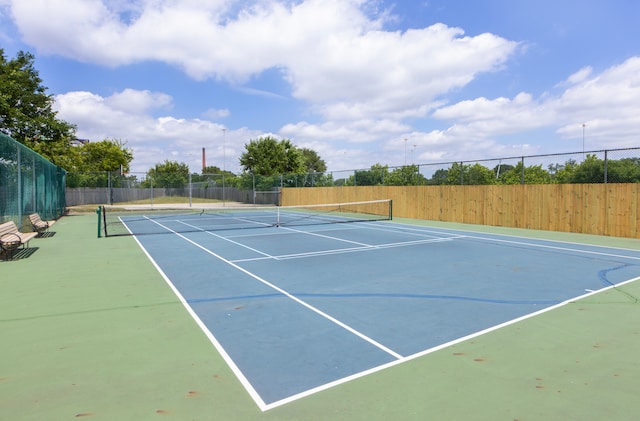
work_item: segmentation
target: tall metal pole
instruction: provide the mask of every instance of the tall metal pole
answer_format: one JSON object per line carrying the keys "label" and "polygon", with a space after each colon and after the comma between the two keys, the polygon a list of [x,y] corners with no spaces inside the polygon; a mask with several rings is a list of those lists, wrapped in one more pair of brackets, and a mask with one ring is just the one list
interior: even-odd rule
{"label": "tall metal pole", "polygon": [[582,125],[582,145],[583,157],[583,161],[585,158],[585,129],[586,125],[584,122]]}
{"label": "tall metal pole", "polygon": [[223,172],[226,171],[226,128],[224,128],[222,129],[223,133]]}
{"label": "tall metal pole", "polygon": [[407,159],[407,138],[404,138],[404,164],[406,167]]}
{"label": "tall metal pole", "polygon": [[192,205],[192,175],[190,170],[188,179],[189,185],[189,206],[191,209]]}
{"label": "tall metal pole", "polygon": [[222,128],[223,134],[223,164],[222,185],[223,183],[222,190],[222,195],[223,207],[225,204],[225,182],[226,160],[226,128]]}

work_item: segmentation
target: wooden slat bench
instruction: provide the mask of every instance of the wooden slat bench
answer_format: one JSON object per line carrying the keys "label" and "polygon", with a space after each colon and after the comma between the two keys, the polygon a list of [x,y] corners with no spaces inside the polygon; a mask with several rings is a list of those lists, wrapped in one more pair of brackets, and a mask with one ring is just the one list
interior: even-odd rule
{"label": "wooden slat bench", "polygon": [[13,220],[2,224],[0,224],[0,248],[5,254],[5,258],[12,258],[14,251],[20,247],[27,247],[30,240],[38,235],[38,232],[24,233],[20,232]]}
{"label": "wooden slat bench", "polygon": [[43,221],[37,212],[29,215],[29,219],[31,223],[33,230],[40,235],[44,233],[56,222],[55,220],[49,221]]}

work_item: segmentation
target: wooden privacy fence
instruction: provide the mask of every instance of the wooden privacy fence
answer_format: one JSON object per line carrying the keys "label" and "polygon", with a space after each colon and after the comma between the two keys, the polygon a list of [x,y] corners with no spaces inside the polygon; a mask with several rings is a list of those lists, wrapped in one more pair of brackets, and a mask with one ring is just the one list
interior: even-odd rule
{"label": "wooden privacy fence", "polygon": [[638,211],[640,184],[626,183],[622,184],[569,184],[470,186],[371,186],[347,187],[283,188],[281,205],[293,205],[348,202],[384,199],[393,199],[393,216],[429,220],[567,232],[635,238],[640,238],[640,216]]}

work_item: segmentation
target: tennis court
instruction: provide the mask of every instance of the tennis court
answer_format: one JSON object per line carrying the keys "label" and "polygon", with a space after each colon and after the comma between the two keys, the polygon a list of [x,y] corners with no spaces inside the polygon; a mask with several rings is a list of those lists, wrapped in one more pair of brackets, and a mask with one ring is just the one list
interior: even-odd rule
{"label": "tennis court", "polygon": [[265,411],[469,339],[608,288],[640,278],[640,252],[635,250],[405,224],[390,221],[390,210],[372,212],[371,207],[390,209],[390,204],[358,205],[349,204],[327,212],[308,208],[226,210],[223,214],[206,211],[136,212],[116,216],[149,257],[203,331],[223,357],[258,407]]}

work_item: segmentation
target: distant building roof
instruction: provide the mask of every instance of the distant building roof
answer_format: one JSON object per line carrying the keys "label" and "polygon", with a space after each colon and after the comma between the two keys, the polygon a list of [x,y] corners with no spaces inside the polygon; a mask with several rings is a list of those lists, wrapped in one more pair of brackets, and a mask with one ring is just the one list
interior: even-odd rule
{"label": "distant building roof", "polygon": [[88,139],[82,139],[76,138],[71,141],[71,145],[74,146],[80,146],[90,142],[90,140]]}

